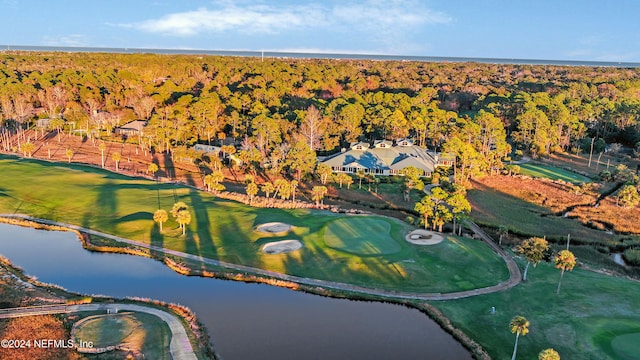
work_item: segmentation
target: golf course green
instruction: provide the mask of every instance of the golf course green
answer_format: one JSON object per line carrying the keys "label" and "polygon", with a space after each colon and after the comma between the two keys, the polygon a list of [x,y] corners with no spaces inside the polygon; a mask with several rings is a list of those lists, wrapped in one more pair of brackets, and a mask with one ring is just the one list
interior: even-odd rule
{"label": "golf course green", "polygon": [[[509,278],[509,274],[504,261],[482,242],[466,238],[448,237],[442,243],[432,246],[421,246],[408,243],[404,237],[413,227],[396,219],[378,216],[347,215],[308,209],[268,209],[251,207],[234,201],[217,198],[210,194],[187,186],[133,178],[86,166],[61,164],[2,156],[0,160],[0,212],[25,214],[40,218],[73,224],[157,246],[223,261],[298,276],[390,290],[423,293],[446,293],[494,285]],[[169,211],[179,200],[188,205],[191,212],[191,221],[183,236],[178,223],[170,215],[161,232],[157,223],[153,222],[153,213],[159,208]],[[265,254],[260,250],[264,244],[281,240],[299,240],[303,248],[290,253]],[[286,234],[267,234],[255,231],[257,226],[274,221],[293,226]]]}
{"label": "golf course green", "polygon": [[373,217],[353,217],[337,219],[332,221],[327,224],[324,234],[324,239],[327,245],[334,249],[360,255],[371,255],[392,254],[398,252],[401,248],[396,241],[389,241],[391,229],[389,223],[377,219]]}

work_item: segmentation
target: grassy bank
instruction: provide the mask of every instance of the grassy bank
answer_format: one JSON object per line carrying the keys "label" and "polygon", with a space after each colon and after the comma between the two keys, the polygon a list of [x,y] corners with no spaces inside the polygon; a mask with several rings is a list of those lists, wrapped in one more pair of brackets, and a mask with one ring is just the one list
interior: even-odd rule
{"label": "grassy bank", "polygon": [[[41,218],[70,223],[158,246],[215,259],[293,275],[393,290],[424,292],[449,292],[493,285],[508,278],[508,273],[503,261],[482,243],[471,239],[450,237],[440,244],[433,246],[418,246],[407,243],[403,237],[413,227],[394,219],[376,216],[366,217],[365,226],[359,223],[364,217],[347,217],[329,212],[304,209],[266,209],[250,207],[233,201],[217,198],[208,193],[184,186],[131,178],[93,168],[5,157],[0,157],[0,167],[4,175],[0,180],[0,212],[26,214]],[[162,233],[152,219],[154,211],[160,207],[169,211],[176,201],[184,201],[191,208],[192,220],[184,237],[173,218],[166,222]],[[373,254],[335,245],[335,237],[349,237],[354,230],[364,242],[370,227],[383,230],[370,239],[371,245],[385,251]],[[304,245],[302,249],[288,254],[263,254],[259,248],[266,243],[286,239],[300,240]],[[266,234],[255,231],[257,225],[269,222],[281,222],[293,225],[292,230],[285,234]],[[325,235],[327,228],[335,221],[341,222],[330,228],[338,234]]]}
{"label": "grassy bank", "polygon": [[[560,294],[556,296],[556,288],[561,273],[550,264],[543,263],[530,269],[529,281],[507,291],[465,299],[434,303],[452,323],[481,344],[494,359],[506,359],[511,355],[515,336],[509,330],[509,322],[515,315],[524,315],[530,322],[530,332],[519,340],[518,358],[534,359],[541,350],[551,347],[557,350],[564,359],[603,359],[607,358],[632,359],[622,355],[632,350],[634,355],[640,353],[640,348],[637,341],[630,343],[619,336],[638,337],[640,333],[640,313],[636,312],[640,305],[640,283],[622,278],[610,276],[578,268],[571,272],[565,273]],[[497,307],[494,315],[490,313],[491,306]]]}
{"label": "grassy bank", "polygon": [[[62,304],[113,303],[115,299],[103,297],[94,297],[71,293],[56,285],[42,283],[30,277],[8,260],[0,256],[0,308]],[[4,338],[19,339],[71,339],[70,332],[73,324],[87,316],[105,313],[101,312],[82,311],[77,313],[62,315],[50,315],[31,317],[21,317],[10,319],[0,319],[0,333]],[[170,358],[169,347],[171,335],[167,324],[156,316],[144,313],[133,313],[138,326],[134,329],[136,333],[127,345],[139,355],[155,359]],[[163,303],[147,299],[118,299],[118,303],[134,304],[157,309],[172,314],[178,318],[186,330],[198,359],[214,359],[218,357],[212,348],[207,333],[189,309],[179,305]],[[45,348],[15,349],[0,349],[0,358],[23,358],[52,359],[67,358],[71,359],[82,358],[95,358],[94,355],[80,355],[72,349],[60,349],[54,350]],[[126,358],[126,352],[117,352],[103,355],[98,358]],[[96,338],[78,337],[86,341],[100,341],[106,333],[100,330]],[[24,227],[34,225],[40,228],[52,228],[33,223],[23,223]]]}

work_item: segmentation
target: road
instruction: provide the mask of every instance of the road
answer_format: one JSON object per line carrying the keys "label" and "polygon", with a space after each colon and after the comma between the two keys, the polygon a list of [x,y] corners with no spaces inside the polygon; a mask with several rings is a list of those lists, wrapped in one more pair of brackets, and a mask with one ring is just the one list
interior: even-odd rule
{"label": "road", "polygon": [[50,305],[42,306],[0,309],[0,319],[52,314],[70,313],[88,311],[104,311],[105,313],[109,310],[114,312],[123,310],[128,311],[141,312],[153,315],[164,321],[169,327],[171,332],[170,349],[171,356],[175,360],[197,360],[185,329],[179,319],[175,316],[159,309],[150,307],[133,304],[81,304],[79,305]]}

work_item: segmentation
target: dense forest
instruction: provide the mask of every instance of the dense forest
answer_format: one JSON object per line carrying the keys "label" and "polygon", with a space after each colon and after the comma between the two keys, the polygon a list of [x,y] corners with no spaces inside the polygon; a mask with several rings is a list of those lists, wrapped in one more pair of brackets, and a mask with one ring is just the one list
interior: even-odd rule
{"label": "dense forest", "polygon": [[136,119],[149,120],[143,135],[126,141],[138,142],[140,146],[193,158],[199,156],[190,148],[194,143],[221,144],[222,139],[235,139],[238,155],[246,166],[277,172],[313,171],[305,168],[305,159],[337,151],[352,141],[411,137],[420,145],[457,155],[457,167],[464,178],[502,166],[503,159],[513,153],[526,152],[537,158],[553,152],[603,151],[607,143],[616,143],[635,149],[640,141],[640,73],[638,69],[589,67],[388,61],[254,58],[144,54],[56,53],[3,52],[0,56],[0,106],[3,132],[18,132],[34,124],[38,118],[48,118],[50,131],[80,131],[87,137],[110,137],[114,128]]}

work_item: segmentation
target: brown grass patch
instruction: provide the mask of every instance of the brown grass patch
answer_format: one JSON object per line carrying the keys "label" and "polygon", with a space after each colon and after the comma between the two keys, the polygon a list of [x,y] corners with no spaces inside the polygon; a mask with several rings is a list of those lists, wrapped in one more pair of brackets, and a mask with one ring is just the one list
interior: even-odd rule
{"label": "brown grass patch", "polygon": [[597,208],[591,207],[580,207],[575,209],[571,212],[571,216],[575,217],[585,224],[590,223],[592,227],[600,228],[604,230],[611,230],[622,233],[640,234],[640,210],[636,207],[626,208],[617,206],[615,200],[609,197],[603,200]]}
{"label": "brown grass patch", "polygon": [[499,175],[476,179],[476,182],[490,188],[523,200],[546,208],[555,213],[559,213],[572,206],[592,204],[596,202],[596,197],[592,194],[587,194],[579,195],[572,192],[573,184],[553,181],[546,179],[522,177],[515,177]]}
{"label": "brown grass patch", "polygon": [[0,322],[0,327],[4,327],[2,334],[2,339],[14,339],[31,340],[31,346],[17,349],[4,348],[0,348],[0,359],[28,360],[37,359],[49,359],[53,360],[64,359],[80,359],[74,349],[54,348],[43,348],[35,347],[33,343],[33,339],[51,339],[65,342],[69,339],[69,335],[66,330],[62,321],[52,315],[46,315],[42,316],[34,316],[4,320]]}
{"label": "brown grass patch", "polygon": [[631,208],[625,208],[617,206],[614,199],[609,197],[601,201],[599,207],[594,207],[598,194],[593,193],[579,195],[573,192],[571,184],[544,179],[537,179],[525,177],[494,176],[474,180],[480,185],[542,207],[557,215],[561,215],[570,208],[571,210],[568,216],[591,228],[599,230],[611,230],[619,233],[640,234],[640,212],[637,207]]}

